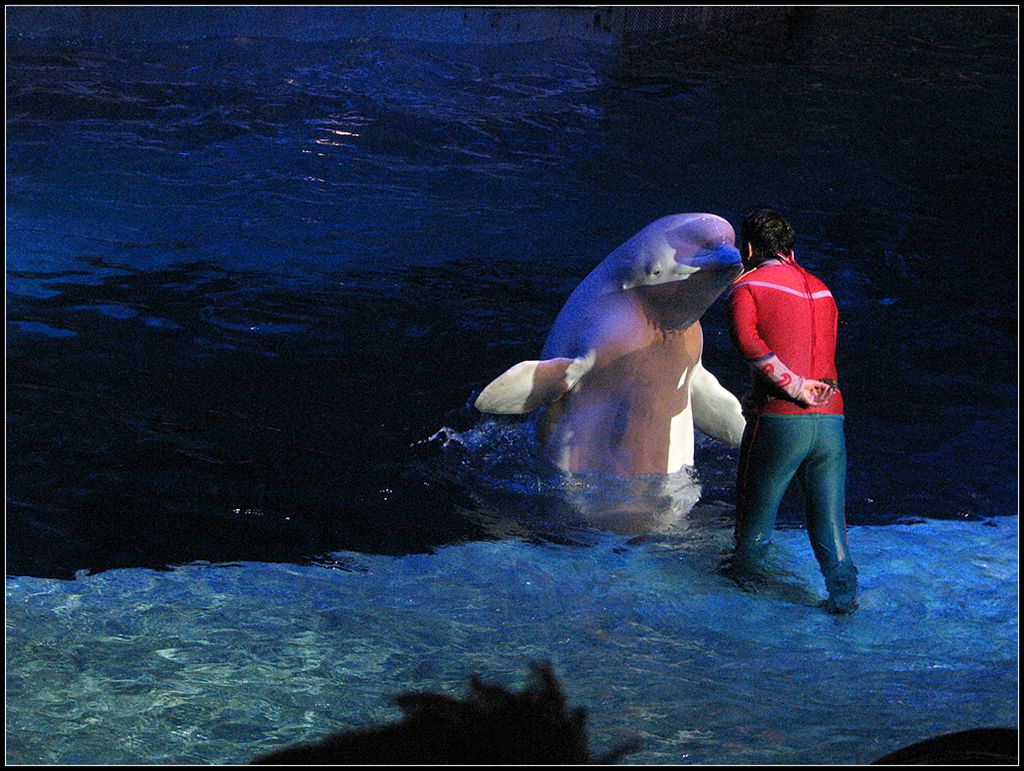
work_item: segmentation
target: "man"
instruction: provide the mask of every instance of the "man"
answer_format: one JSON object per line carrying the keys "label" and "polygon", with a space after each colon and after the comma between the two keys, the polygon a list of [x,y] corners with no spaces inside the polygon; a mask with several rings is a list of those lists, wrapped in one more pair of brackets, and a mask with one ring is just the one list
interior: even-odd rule
{"label": "man", "polygon": [[835,358],[838,311],[828,286],[796,263],[793,251],[795,236],[792,225],[774,210],[764,209],[750,213],[741,226],[739,244],[747,271],[735,281],[728,294],[731,339],[753,371],[752,389],[742,399],[747,422],[741,444],[737,483],[736,550],[730,567],[737,577],[756,576],[763,567],[781,499],[794,475],[802,487],[809,535],[830,596],[824,606],[832,613],[852,613],[856,607],[857,571],[848,552],[844,509],[846,465],[843,400],[837,385]]}

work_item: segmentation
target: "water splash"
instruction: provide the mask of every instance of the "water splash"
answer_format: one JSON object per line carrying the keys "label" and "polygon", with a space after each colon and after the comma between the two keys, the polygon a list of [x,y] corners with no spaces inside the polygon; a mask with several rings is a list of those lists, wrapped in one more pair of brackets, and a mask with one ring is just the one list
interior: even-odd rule
{"label": "water splash", "polygon": [[527,420],[505,419],[486,416],[471,428],[461,431],[445,426],[425,441],[439,443],[438,474],[468,490],[484,511],[514,518],[524,525],[551,530],[591,528],[628,535],[669,534],[686,530],[688,515],[700,499],[701,487],[694,469],[689,466],[671,475],[651,474],[627,479],[607,472],[586,471],[569,474],[558,469],[547,457],[537,438],[534,422]]}

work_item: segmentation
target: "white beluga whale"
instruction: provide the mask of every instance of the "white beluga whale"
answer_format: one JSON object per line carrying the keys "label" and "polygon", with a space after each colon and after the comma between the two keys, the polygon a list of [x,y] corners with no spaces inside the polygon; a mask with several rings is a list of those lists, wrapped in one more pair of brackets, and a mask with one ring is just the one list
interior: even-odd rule
{"label": "white beluga whale", "polygon": [[599,471],[629,478],[653,473],[672,474],[694,463],[694,428],[734,448],[739,445],[745,423],[738,400],[702,365],[703,336],[699,318],[743,270],[732,226],[722,218],[705,212],[671,215],[654,221],[608,255],[575,289],[558,315],[538,360],[517,363],[486,386],[475,401],[475,407],[483,413],[520,414],[537,411],[538,433],[553,462],[566,472]]}

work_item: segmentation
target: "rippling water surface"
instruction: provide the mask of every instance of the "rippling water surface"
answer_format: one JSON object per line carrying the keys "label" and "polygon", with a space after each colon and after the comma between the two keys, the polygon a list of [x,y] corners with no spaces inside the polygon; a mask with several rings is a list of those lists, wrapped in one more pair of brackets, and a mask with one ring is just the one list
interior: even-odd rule
{"label": "rippling water surface", "polygon": [[[1017,11],[1013,8],[822,9],[794,41],[768,29],[739,44],[724,38],[625,54],[570,41],[483,48],[357,38],[317,44],[248,37],[126,47],[72,39],[7,41],[7,424],[8,760],[16,762],[238,762],[283,743],[392,717],[384,696],[412,687],[461,693],[470,672],[518,684],[530,658],[551,658],[573,701],[590,707],[596,742],[641,735],[640,762],[865,762],[901,744],[960,727],[1016,724],[1017,516]],[[481,419],[469,406],[476,391],[513,362],[535,357],[565,297],[604,255],[652,219],[676,211],[711,210],[737,224],[753,206],[781,206],[798,224],[797,254],[837,295],[850,462],[847,516],[866,594],[861,612],[837,622],[814,607],[821,594],[795,497],[780,515],[780,563],[793,572],[766,598],[736,593],[713,570],[727,546],[736,452],[700,437],[695,471],[667,480],[563,480],[534,455],[528,432],[513,419]],[[747,376],[729,344],[720,303],[705,316],[706,364],[728,388],[741,393]],[[614,520],[574,520],[568,500],[628,513]]]}
{"label": "rippling water surface", "polygon": [[443,547],[434,554],[391,557],[339,552],[335,567],[256,563],[220,567],[195,563],[167,573],[124,568],[66,582],[20,576],[8,583],[8,733],[9,757],[47,763],[242,763],[259,753],[335,731],[399,719],[387,698],[405,690],[430,690],[465,696],[470,671],[512,688],[521,688],[530,660],[552,659],[571,705],[589,707],[589,732],[595,753],[639,737],[642,747],[630,763],[866,763],[909,742],[948,730],[1015,723],[1017,617],[1007,602],[1017,593],[1016,517],[999,518],[993,526],[951,521],[855,528],[850,538],[863,566],[862,608],[852,618],[833,618],[817,608],[820,580],[804,533],[781,531],[778,554],[792,572],[760,595],[743,595],[714,571],[731,532],[703,512],[691,532],[662,543],[630,544],[621,536],[595,535],[585,547],[498,540]]}

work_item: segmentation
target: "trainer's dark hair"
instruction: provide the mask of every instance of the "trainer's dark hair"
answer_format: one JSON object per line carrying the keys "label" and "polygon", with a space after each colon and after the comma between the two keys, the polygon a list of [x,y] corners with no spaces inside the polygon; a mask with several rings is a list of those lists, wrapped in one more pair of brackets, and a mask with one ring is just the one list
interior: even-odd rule
{"label": "trainer's dark hair", "polygon": [[792,225],[779,213],[773,209],[765,208],[750,213],[741,224],[740,233],[741,244],[751,244],[750,262],[754,264],[776,257],[779,252],[786,254],[792,251],[795,240],[795,234]]}

